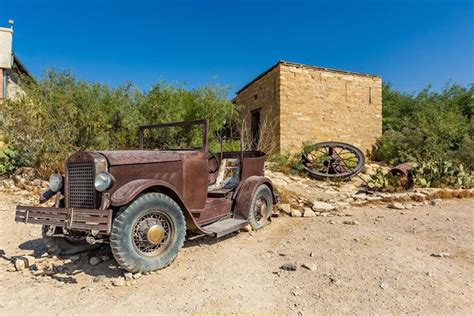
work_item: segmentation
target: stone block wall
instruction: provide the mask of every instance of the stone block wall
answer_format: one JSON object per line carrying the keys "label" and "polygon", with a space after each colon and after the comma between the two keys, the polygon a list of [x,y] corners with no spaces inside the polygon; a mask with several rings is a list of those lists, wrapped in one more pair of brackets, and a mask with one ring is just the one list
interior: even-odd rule
{"label": "stone block wall", "polygon": [[382,81],[381,77],[335,71],[290,64],[280,64],[280,151],[293,151],[301,149],[303,142],[340,141],[350,143],[360,148],[365,152],[371,148],[382,134]]}
{"label": "stone block wall", "polygon": [[[251,121],[251,112],[260,109],[261,120],[267,120],[267,123],[273,127],[271,131],[262,131],[266,134],[263,136],[265,141],[273,143],[274,152],[278,152],[280,149],[280,109],[279,105],[280,95],[280,67],[277,66],[238,93],[234,101],[239,106],[243,106],[242,118],[245,126],[244,129],[246,133],[250,133]],[[249,138],[247,134],[244,138],[245,139]]]}

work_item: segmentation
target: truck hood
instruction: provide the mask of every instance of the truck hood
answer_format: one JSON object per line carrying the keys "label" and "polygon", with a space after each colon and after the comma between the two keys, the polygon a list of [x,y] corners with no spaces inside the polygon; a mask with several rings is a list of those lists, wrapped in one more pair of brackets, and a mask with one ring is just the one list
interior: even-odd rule
{"label": "truck hood", "polygon": [[170,151],[164,151],[142,150],[123,150],[121,151],[98,151],[99,154],[103,155],[111,166],[118,165],[141,164],[152,163],[167,162],[176,161],[180,161],[181,159],[180,155],[176,152]]}

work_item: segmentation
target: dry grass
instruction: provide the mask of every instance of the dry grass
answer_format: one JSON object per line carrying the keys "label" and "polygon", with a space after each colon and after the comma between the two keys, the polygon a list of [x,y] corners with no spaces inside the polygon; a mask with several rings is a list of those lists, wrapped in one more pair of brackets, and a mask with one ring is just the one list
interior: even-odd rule
{"label": "dry grass", "polygon": [[458,190],[442,189],[431,195],[435,198],[448,199],[460,198],[458,199],[467,198],[473,198],[474,196],[474,191],[472,190],[464,190],[460,189]]}
{"label": "dry grass", "polygon": [[248,110],[242,117],[240,128],[241,139],[244,150],[259,150],[266,153],[273,153],[277,151],[277,145],[274,141],[273,135],[274,135],[277,125],[277,120],[271,118],[266,114],[261,116],[261,123],[260,121],[258,140],[252,139],[252,133],[251,128],[249,125],[249,116],[252,114]]}

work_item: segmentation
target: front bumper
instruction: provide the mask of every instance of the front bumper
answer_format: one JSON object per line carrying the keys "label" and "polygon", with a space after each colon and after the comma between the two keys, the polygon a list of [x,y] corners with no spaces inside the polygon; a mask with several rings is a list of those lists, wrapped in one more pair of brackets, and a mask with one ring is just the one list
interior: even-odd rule
{"label": "front bumper", "polygon": [[49,207],[34,207],[22,206],[18,205],[16,210],[15,221],[23,223],[46,225],[65,228],[69,230],[91,231],[109,234],[111,230],[112,216],[112,210],[88,209],[59,208]]}

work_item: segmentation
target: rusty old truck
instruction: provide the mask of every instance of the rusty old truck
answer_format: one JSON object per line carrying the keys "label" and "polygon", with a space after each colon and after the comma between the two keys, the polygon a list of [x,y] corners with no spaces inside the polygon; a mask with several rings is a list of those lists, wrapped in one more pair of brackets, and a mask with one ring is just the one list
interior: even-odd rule
{"label": "rusty old truck", "polygon": [[[132,272],[145,272],[164,268],[174,260],[182,247],[186,236],[213,236],[217,238],[239,230],[248,225],[257,231],[269,222],[276,197],[271,180],[264,176],[265,153],[258,151],[233,150],[211,153],[209,149],[208,124],[207,119],[143,126],[139,128],[139,149],[115,151],[77,151],[66,160],[64,175],[55,172],[50,178],[48,190],[41,194],[40,203],[49,202],[50,207],[17,206],[15,220],[22,223],[42,225],[43,239],[50,252],[59,255],[68,255],[83,251],[104,243],[109,244],[114,257],[121,267]],[[170,149],[166,142],[161,142],[160,148],[144,149],[144,134],[149,131],[176,128],[197,127],[199,147]]]}

